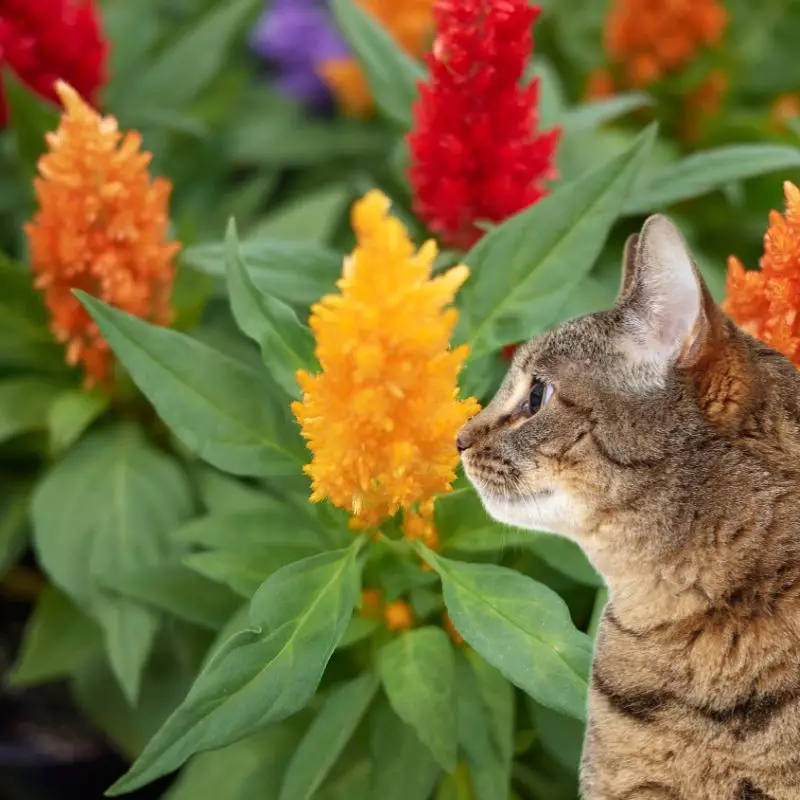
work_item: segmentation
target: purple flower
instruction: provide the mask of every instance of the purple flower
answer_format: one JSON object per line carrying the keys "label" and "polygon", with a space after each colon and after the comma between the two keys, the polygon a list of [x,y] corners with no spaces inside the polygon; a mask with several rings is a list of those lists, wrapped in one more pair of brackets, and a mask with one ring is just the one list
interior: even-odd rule
{"label": "purple flower", "polygon": [[270,63],[276,71],[276,85],[280,91],[295,98],[301,102],[317,107],[326,107],[330,102],[330,91],[316,71],[316,65],[324,61],[349,56],[349,51],[346,44],[337,32],[326,3],[321,0],[273,0],[270,7],[262,14],[251,35],[251,45],[255,52]]}

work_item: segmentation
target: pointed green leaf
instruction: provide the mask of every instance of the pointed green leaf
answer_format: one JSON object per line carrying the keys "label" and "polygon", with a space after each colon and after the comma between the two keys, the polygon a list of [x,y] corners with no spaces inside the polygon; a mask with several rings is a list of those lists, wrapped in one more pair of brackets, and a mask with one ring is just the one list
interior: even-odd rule
{"label": "pointed green leaf", "polygon": [[698,197],[720,188],[728,183],[772,172],[800,168],[800,149],[791,146],[771,144],[751,145],[736,145],[725,146],[692,154],[648,177],[647,182],[637,187],[625,204],[625,213],[630,214],[644,214],[661,210],[666,207],[682,201]]}
{"label": "pointed green leaf", "polygon": [[250,628],[233,635],[206,664],[184,702],[167,720],[128,772],[109,791],[112,796],[130,791],[176,769],[191,755],[227,745],[273,722],[286,718],[301,709],[315,692],[328,661],[345,630],[359,595],[360,583],[357,555],[362,540],[356,540],[348,550],[324,553],[286,567],[269,578],[254,596],[250,609]]}
{"label": "pointed green leaf", "polygon": [[182,333],[152,325],[109,306],[81,292],[77,294],[126,368],[161,416],[183,443],[205,460],[221,469],[238,474],[256,475],[265,474],[276,460],[303,463],[306,456],[296,425],[291,421],[287,407],[266,377]]}
{"label": "pointed green leaf", "polygon": [[26,546],[28,531],[28,521],[31,489],[27,484],[8,481],[4,491],[0,495],[0,579],[14,565]]}
{"label": "pointed green leaf", "polygon": [[535,728],[537,737],[545,750],[552,758],[572,773],[577,775],[579,770],[585,732],[585,726],[582,721],[561,714],[529,698],[528,706]]}
{"label": "pointed green leaf", "polygon": [[111,398],[107,395],[96,391],[76,390],[69,390],[57,395],[49,409],[48,422],[53,452],[59,453],[67,449],[78,440],[81,436],[108,408]]}
{"label": "pointed green leaf", "polygon": [[355,56],[363,68],[369,87],[377,105],[386,117],[396,123],[405,131],[411,128],[411,110],[418,93],[417,84],[426,77],[424,69],[400,49],[394,39],[374,18],[370,13],[351,0],[331,0],[331,5],[337,25],[352,48]]}
{"label": "pointed green leaf", "polygon": [[591,639],[574,627],[566,604],[554,591],[524,575],[495,565],[458,562],[438,556],[420,545],[424,559],[442,578],[445,602],[451,619],[460,634],[484,659],[502,672],[506,677],[541,703],[578,719],[585,718],[588,680],[592,651]]}
{"label": "pointed green leaf", "polygon": [[166,562],[161,564],[120,571],[106,582],[106,588],[135,600],[156,610],[163,611],[182,620],[215,630],[219,629],[240,605],[242,599],[212,580],[207,579],[179,563]]}
{"label": "pointed green leaf", "polygon": [[373,764],[372,789],[370,797],[382,800],[429,800],[441,770],[427,747],[421,743],[413,728],[402,721],[385,699],[375,709],[371,716],[371,752]]}
{"label": "pointed green leaf", "polygon": [[639,136],[630,150],[610,160],[606,165],[572,183],[559,187],[550,195],[491,230],[465,258],[473,273],[460,295],[463,309],[459,336],[471,345],[474,359],[496,350],[503,345],[525,339],[550,326],[574,288],[590,271],[650,151],[656,128],[651,126]]}
{"label": "pointed green leaf", "polygon": [[16,147],[18,160],[24,169],[27,177],[31,178],[36,175],[38,161],[47,148],[45,136],[48,132],[54,132],[58,126],[59,118],[59,109],[55,104],[45,101],[31,89],[22,83],[8,67],[2,71],[4,93],[9,110],[9,129]]}
{"label": "pointed green leaf", "polygon": [[329,695],[291,760],[281,788],[279,800],[309,800],[321,785],[344,749],[364,715],[380,684],[374,675],[368,672],[358,678],[340,687]]}
{"label": "pointed green leaf", "polygon": [[566,136],[589,131],[634,111],[652,105],[652,99],[646,94],[637,92],[619,94],[609,98],[585,103],[569,109],[562,114],[559,120]]}
{"label": "pointed green leaf", "polygon": [[109,659],[126,695],[133,702],[137,696],[140,678],[157,630],[158,616],[151,610],[105,590],[106,585],[125,570],[159,563],[171,550],[168,533],[191,514],[192,504],[189,486],[177,463],[151,446],[137,428],[122,424],[92,432],[70,451],[40,482],[33,499],[34,540],[40,564],[55,584],[103,627]]}
{"label": "pointed green leaf", "polygon": [[242,259],[237,238],[235,224],[231,220],[227,237],[228,289],[232,311],[240,329],[260,346],[265,365],[277,383],[294,399],[301,394],[294,374],[300,369],[313,370],[315,361],[314,356],[315,340],[309,328],[298,320],[297,315],[291,307],[279,299],[261,291],[256,287]]}
{"label": "pointed green leaf", "polygon": [[454,656],[452,644],[444,631],[437,627],[423,627],[403,633],[380,651],[378,658],[378,670],[387,695],[397,715],[414,728],[419,737],[446,771],[453,772],[455,768],[457,739],[454,686]]}
{"label": "pointed green leaf", "polygon": [[[240,253],[256,287],[298,308],[307,309],[325,294],[333,290],[342,270],[342,255],[326,247],[304,242],[291,242],[265,238],[245,239],[240,244]],[[198,271],[214,277],[224,278],[226,274],[226,246],[222,243],[196,245],[188,248],[182,255],[182,261]]]}
{"label": "pointed green leaf", "polygon": [[67,596],[54,587],[48,586],[39,597],[33,612],[27,623],[18,659],[8,679],[11,686],[30,686],[66,677],[90,658],[102,652],[102,635],[96,624],[76,607]]}
{"label": "pointed green leaf", "polygon": [[199,94],[210,81],[214,79],[225,64],[229,53],[251,15],[260,5],[260,0],[230,0],[230,2],[217,2],[207,13],[203,14],[183,36],[171,45],[128,85],[124,99],[126,109],[165,109],[174,112],[182,108]]}
{"label": "pointed green leaf", "polygon": [[47,428],[48,416],[59,389],[51,383],[37,378],[9,378],[0,382],[0,442],[4,441],[20,434]]}

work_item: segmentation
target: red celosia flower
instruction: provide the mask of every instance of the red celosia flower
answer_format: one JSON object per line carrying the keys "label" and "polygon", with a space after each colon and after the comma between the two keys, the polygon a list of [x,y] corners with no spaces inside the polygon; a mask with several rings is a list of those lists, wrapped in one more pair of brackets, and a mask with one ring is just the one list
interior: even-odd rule
{"label": "red celosia flower", "polygon": [[[104,84],[108,46],[102,37],[99,12],[93,0],[1,0],[0,5],[0,67],[9,66],[23,83],[42,96],[54,102],[59,101],[54,85],[59,78],[71,85],[82,96],[94,104],[98,89]],[[7,123],[8,109],[0,86],[0,126]]]}
{"label": "red celosia flower", "polygon": [[477,222],[497,223],[541,199],[546,193],[544,182],[555,177],[554,156],[560,133],[557,129],[537,134],[538,81],[520,84],[533,47],[532,28],[540,9],[529,5],[528,0],[435,0],[436,37],[432,53],[427,56],[431,79],[420,87],[420,98],[415,107],[415,130],[408,136],[412,162],[410,177],[415,193],[415,210],[447,244],[463,249],[471,247],[483,234]]}
{"label": "red celosia flower", "polygon": [[770,226],[764,238],[764,254],[760,261],[760,271],[747,271],[735,257],[730,257],[728,266],[727,297],[722,307],[738,325],[782,353],[800,367],[800,267],[800,189],[788,181],[784,185],[786,201],[786,214],[782,215],[776,211],[770,213]]}

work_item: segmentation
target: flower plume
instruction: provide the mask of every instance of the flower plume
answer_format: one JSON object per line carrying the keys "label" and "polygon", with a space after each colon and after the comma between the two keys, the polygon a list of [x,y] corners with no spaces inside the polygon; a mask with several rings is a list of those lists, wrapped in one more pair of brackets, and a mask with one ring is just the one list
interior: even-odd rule
{"label": "flower plume", "polygon": [[800,366],[800,267],[800,189],[789,181],[784,184],[786,207],[785,215],[773,210],[770,215],[770,225],[764,237],[764,254],[760,261],[760,271],[747,271],[737,258],[730,256],[728,264],[727,296],[723,308],[737,324],[786,356],[796,365]]}
{"label": "flower plume", "polygon": [[312,479],[312,501],[326,499],[350,512],[359,526],[377,525],[401,509],[419,508],[429,515],[434,496],[450,489],[458,459],[454,444],[456,431],[478,408],[475,400],[458,400],[456,378],[467,353],[467,347],[450,348],[449,342],[458,314],[449,304],[469,274],[466,266],[458,266],[432,279],[431,270],[438,250],[431,240],[417,252],[401,222],[389,215],[389,199],[374,190],[355,204],[352,215],[358,245],[345,263],[338,294],[327,296],[312,308],[310,324],[316,339],[316,353],[322,370],[317,374],[297,373],[304,398],[292,406],[314,458],[305,469]]}
{"label": "flower plume", "polygon": [[71,292],[79,288],[130,314],[164,325],[171,317],[170,295],[174,277],[173,260],[181,246],[166,240],[168,224],[168,202],[172,184],[162,178],[151,181],[147,168],[151,154],[140,151],[141,137],[136,131],[122,135],[114,117],[102,117],[69,86],[59,81],[57,91],[65,109],[58,131],[47,136],[49,151],[39,160],[39,176],[34,183],[39,210],[25,229],[30,247],[32,271],[51,316],[51,329],[58,340],[67,345],[67,362],[83,366],[87,384],[104,383],[110,378],[112,354],[95,323]]}

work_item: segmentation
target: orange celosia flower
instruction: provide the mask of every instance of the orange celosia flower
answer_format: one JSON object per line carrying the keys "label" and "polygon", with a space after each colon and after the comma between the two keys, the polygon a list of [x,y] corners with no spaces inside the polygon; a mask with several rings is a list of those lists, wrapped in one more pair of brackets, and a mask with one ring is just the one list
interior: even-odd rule
{"label": "orange celosia flower", "polygon": [[696,140],[701,136],[704,123],[718,114],[729,87],[729,77],[724,71],[717,69],[710,72],[697,88],[685,96],[684,103],[683,136],[688,141]]}
{"label": "orange celosia flower", "polygon": [[770,226],[764,238],[764,254],[760,261],[760,271],[746,271],[738,259],[730,256],[728,264],[727,297],[722,307],[738,325],[785,355],[800,367],[800,319],[797,314],[800,307],[800,189],[788,181],[784,185],[786,204],[785,216],[773,210],[770,215]]}
{"label": "orange celosia flower", "polygon": [[439,546],[439,536],[431,514],[416,513],[412,511],[405,514],[402,526],[404,538],[410,541],[416,540],[420,540],[424,545],[433,550],[437,550]]}
{"label": "orange celosia flower", "polygon": [[338,294],[327,296],[312,308],[310,325],[316,338],[316,354],[322,369],[319,374],[297,373],[305,397],[292,406],[314,458],[305,469],[313,481],[312,502],[326,499],[356,515],[361,527],[378,524],[402,508],[426,507],[435,496],[449,490],[458,459],[454,444],[457,429],[479,409],[475,400],[458,400],[456,378],[469,350],[464,346],[451,350],[448,343],[457,319],[457,310],[447,307],[468,275],[466,266],[458,266],[432,279],[430,275],[438,247],[430,240],[417,252],[401,222],[388,215],[389,199],[374,190],[354,205],[352,217],[358,244],[345,264]]}
{"label": "orange celosia flower", "polygon": [[464,640],[453,624],[451,619],[445,611],[442,616],[442,622],[444,630],[447,632],[453,642],[458,646],[464,644]]}
{"label": "orange celosia flower", "polygon": [[359,615],[364,618],[369,619],[380,620],[383,612],[383,593],[378,589],[362,589],[361,596],[361,603],[359,611]]}
{"label": "orange celosia flower", "polygon": [[[419,56],[427,49],[433,26],[433,0],[355,0],[374,17],[395,40],[404,51],[413,56]],[[355,116],[365,116],[372,112],[374,106],[372,97],[362,69],[354,57],[327,59],[317,66],[317,71],[333,91],[345,113]]]}
{"label": "orange celosia flower", "polygon": [[614,95],[616,90],[614,79],[611,72],[608,68],[603,67],[594,69],[589,75],[584,91],[584,98],[587,100],[599,100],[608,98]]}
{"label": "orange celosia flower", "polygon": [[171,318],[170,295],[174,277],[173,261],[181,245],[166,241],[171,184],[162,178],[151,181],[147,169],[151,154],[140,151],[141,136],[134,131],[123,136],[114,117],[102,117],[69,86],[60,81],[56,87],[65,110],[58,131],[47,135],[49,150],[39,161],[39,177],[34,182],[39,209],[25,229],[30,247],[32,271],[51,316],[51,328],[58,341],[67,343],[67,362],[83,366],[87,385],[109,382],[113,355],[94,322],[73,294],[72,289],[81,289],[126,312],[163,325]]}
{"label": "orange celosia flower", "polygon": [[727,24],[728,16],[726,9],[718,0],[613,0],[606,21],[604,33],[605,48],[611,60],[624,68],[626,82],[631,86],[641,88],[685,67],[696,55],[700,49],[717,44],[721,39]]}
{"label": "orange celosia flower", "polygon": [[770,114],[774,129],[781,131],[786,130],[787,122],[800,116],[800,94],[796,93],[790,93],[779,96],[771,105]]}
{"label": "orange celosia flower", "polygon": [[387,628],[391,631],[396,631],[408,629],[412,627],[414,623],[414,617],[412,608],[408,603],[402,600],[398,600],[391,603],[387,604],[384,614],[384,620]]}

